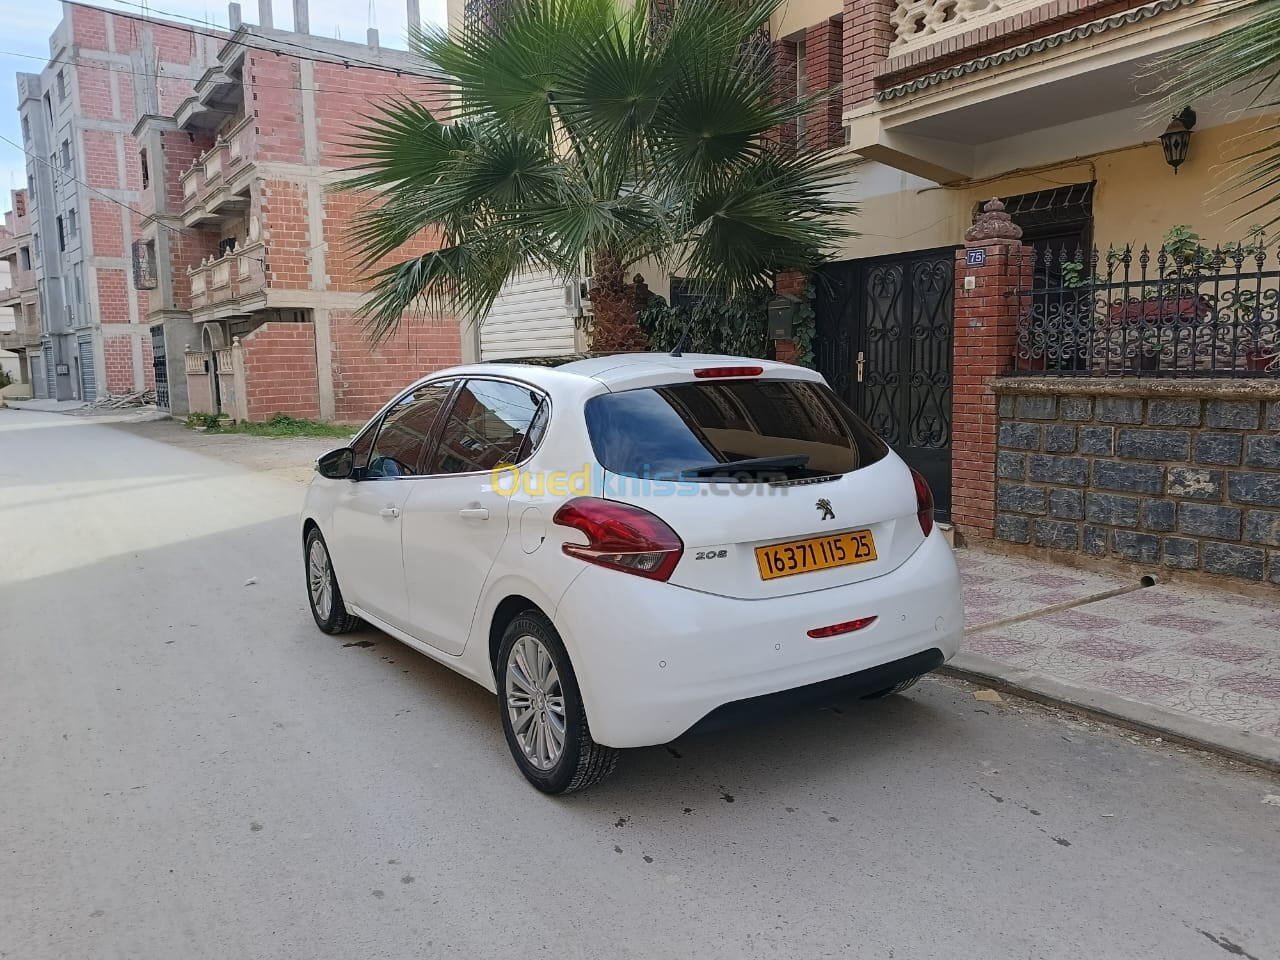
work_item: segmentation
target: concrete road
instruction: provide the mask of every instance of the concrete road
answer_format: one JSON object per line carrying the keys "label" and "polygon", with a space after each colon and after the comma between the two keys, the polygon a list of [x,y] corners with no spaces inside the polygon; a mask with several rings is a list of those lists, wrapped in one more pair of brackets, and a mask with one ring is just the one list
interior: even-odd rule
{"label": "concrete road", "polygon": [[627,753],[613,778],[584,795],[550,800],[525,785],[509,759],[490,695],[374,631],[334,640],[315,631],[305,608],[295,515],[303,490],[298,482],[71,417],[0,410],[0,956],[25,960],[354,960],[451,957],[746,958],[1277,958],[1280,948],[1280,807],[1263,801],[1280,790],[1274,778],[1021,705],[975,702],[972,688],[934,679],[901,699],[808,713],[776,724]]}

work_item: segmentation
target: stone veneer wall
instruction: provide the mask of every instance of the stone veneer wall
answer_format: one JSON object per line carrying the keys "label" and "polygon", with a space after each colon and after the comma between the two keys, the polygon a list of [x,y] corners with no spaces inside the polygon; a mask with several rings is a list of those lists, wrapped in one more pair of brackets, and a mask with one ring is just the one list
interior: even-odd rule
{"label": "stone veneer wall", "polygon": [[1178,570],[1192,570],[1246,581],[1280,583],[1280,383],[1263,380],[1073,380],[1043,377],[1002,379],[993,386],[999,396],[995,535],[1000,540]]}

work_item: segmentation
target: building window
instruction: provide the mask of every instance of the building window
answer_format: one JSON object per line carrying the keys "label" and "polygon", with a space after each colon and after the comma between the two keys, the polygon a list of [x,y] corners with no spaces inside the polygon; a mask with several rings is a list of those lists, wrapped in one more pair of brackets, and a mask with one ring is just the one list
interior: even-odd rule
{"label": "building window", "polygon": [[59,215],[56,219],[59,251],[65,251],[66,247],[65,241],[66,241],[64,218]]}
{"label": "building window", "polygon": [[225,256],[235,250],[237,245],[237,239],[234,237],[220,239],[218,249],[219,253],[219,257]]}
{"label": "building window", "polygon": [[83,308],[83,294],[82,263],[76,263],[73,268],[74,272],[74,279],[75,301],[78,307]]}
{"label": "building window", "polygon": [[67,90],[65,70],[59,70],[56,79],[56,85],[59,102],[65,101],[67,94]]}
{"label": "building window", "polygon": [[63,139],[61,146],[61,157],[63,170],[70,171],[71,167],[71,146],[69,140]]}
{"label": "building window", "polygon": [[53,117],[52,102],[48,93],[43,95],[43,100],[51,128],[54,121]]}
{"label": "building window", "polygon": [[150,180],[148,158],[148,154],[146,149],[142,149],[140,152],[141,176],[143,189],[148,189]]}
{"label": "building window", "polygon": [[30,197],[34,199],[36,196],[36,183],[33,175],[28,175],[28,193]]}
{"label": "building window", "polygon": [[24,142],[29,143],[31,136],[29,119],[24,115],[21,122],[23,138]]}
{"label": "building window", "polygon": [[135,289],[142,290],[149,290],[156,289],[158,285],[156,245],[154,239],[145,241],[136,241],[132,244],[133,276]]}
{"label": "building window", "polygon": [[37,259],[42,256],[41,247],[40,234],[37,232],[33,232],[32,236],[32,240],[34,252]]}
{"label": "building window", "polygon": [[68,235],[75,238],[78,232],[78,215],[75,208],[71,208],[68,213]]}
{"label": "building window", "polygon": [[21,269],[27,271],[31,269],[31,251],[29,247],[24,246],[19,249],[19,260]]}

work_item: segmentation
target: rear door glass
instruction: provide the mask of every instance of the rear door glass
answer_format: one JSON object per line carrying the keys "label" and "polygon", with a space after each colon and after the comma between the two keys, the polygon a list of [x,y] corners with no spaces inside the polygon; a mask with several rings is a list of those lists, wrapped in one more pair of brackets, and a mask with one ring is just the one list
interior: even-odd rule
{"label": "rear door glass", "polygon": [[593,449],[600,464],[613,473],[658,479],[720,480],[729,477],[763,480],[798,479],[845,474],[883,459],[889,448],[823,384],[791,380],[736,380],[722,383],[691,383],[626,391],[593,397],[584,407]]}
{"label": "rear door glass", "polygon": [[440,438],[428,469],[430,474],[446,474],[488,471],[501,464],[516,463],[527,448],[526,436],[535,430],[540,433],[537,414],[544,401],[540,394],[524,386],[503,381],[473,379],[466,382],[454,399],[440,434]]}

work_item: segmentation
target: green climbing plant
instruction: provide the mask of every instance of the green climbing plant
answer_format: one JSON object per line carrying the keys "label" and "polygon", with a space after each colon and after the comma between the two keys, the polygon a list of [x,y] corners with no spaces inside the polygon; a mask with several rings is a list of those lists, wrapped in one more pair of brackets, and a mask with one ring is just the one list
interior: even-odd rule
{"label": "green climbing plant", "polygon": [[[691,324],[684,348],[687,352],[766,358],[770,352],[767,307],[772,292],[762,291],[728,301],[710,297],[702,298],[691,306],[669,304],[659,296],[652,296],[638,314],[638,323],[653,350],[666,352],[674,348],[687,324]],[[816,294],[815,284],[808,282],[793,329],[792,339],[798,349],[795,363],[812,368],[815,319],[813,304]]]}

